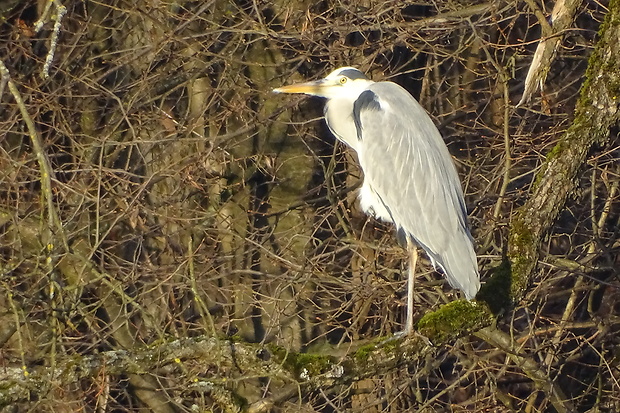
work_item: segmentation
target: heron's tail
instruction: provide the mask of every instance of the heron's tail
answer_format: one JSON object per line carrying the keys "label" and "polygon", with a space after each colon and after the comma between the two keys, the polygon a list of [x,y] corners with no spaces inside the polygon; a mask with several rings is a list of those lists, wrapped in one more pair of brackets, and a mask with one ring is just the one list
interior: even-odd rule
{"label": "heron's tail", "polygon": [[474,299],[480,288],[480,276],[478,270],[477,260],[473,245],[473,241],[468,230],[460,231],[459,236],[454,237],[446,247],[440,254],[428,254],[433,256],[433,261],[439,265],[443,271],[449,283],[452,287],[457,288],[464,292],[467,299]]}

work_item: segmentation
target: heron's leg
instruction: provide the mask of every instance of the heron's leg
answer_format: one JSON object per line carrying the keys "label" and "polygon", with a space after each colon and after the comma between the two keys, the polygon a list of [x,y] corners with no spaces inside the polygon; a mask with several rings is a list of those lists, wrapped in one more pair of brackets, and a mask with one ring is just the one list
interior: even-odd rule
{"label": "heron's leg", "polygon": [[405,334],[411,334],[413,331],[414,298],[414,289],[415,273],[418,255],[418,251],[417,246],[410,239],[407,243],[407,246],[409,257],[408,280],[407,285],[407,312],[405,330]]}

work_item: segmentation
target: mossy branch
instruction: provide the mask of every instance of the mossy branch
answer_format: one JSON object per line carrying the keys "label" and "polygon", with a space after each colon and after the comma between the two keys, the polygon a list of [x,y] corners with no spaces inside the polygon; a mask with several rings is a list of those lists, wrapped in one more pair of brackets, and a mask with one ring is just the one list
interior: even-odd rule
{"label": "mossy branch", "polygon": [[[58,361],[55,370],[45,366],[32,367],[27,376],[23,376],[21,368],[5,368],[0,376],[0,407],[22,402],[37,396],[51,386],[63,388],[82,380],[94,380],[104,374],[110,376],[121,376],[174,375],[177,381],[186,381],[189,390],[209,394],[216,392],[227,392],[234,395],[234,383],[254,377],[267,377],[285,388],[324,389],[389,372],[400,366],[421,360],[437,349],[420,336],[400,339],[390,339],[380,338],[343,356],[292,352],[282,347],[237,341],[229,337],[203,336],[163,342],[157,342],[147,347],[103,352],[99,354],[86,356],[75,355]],[[247,409],[254,412],[265,411],[264,407],[273,405],[260,399],[248,406],[248,402],[238,397],[229,397],[237,406],[222,406],[230,410]],[[432,340],[443,342],[456,336],[456,332],[435,333],[428,327],[433,322],[425,324]]]}
{"label": "mossy branch", "polygon": [[531,279],[539,257],[539,248],[542,240],[549,230],[563,208],[569,195],[574,191],[577,185],[576,177],[585,160],[589,150],[594,145],[603,143],[609,135],[611,127],[617,124],[620,118],[618,107],[620,96],[620,41],[620,0],[612,0],[609,5],[609,11],[599,32],[599,40],[590,58],[586,76],[576,108],[574,121],[549,154],[535,181],[532,195],[516,214],[512,222],[509,238],[508,256],[511,264],[511,300],[516,303],[523,297]]}
{"label": "mossy branch", "polygon": [[[21,367],[7,367],[0,376],[0,406],[23,402],[46,392],[50,387],[65,388],[81,380],[97,380],[102,375],[128,377],[133,382],[149,378],[153,375],[174,376],[175,380],[186,381],[191,391],[232,396],[219,398],[240,403],[226,408],[259,412],[278,402],[278,399],[247,402],[234,396],[234,383],[256,377],[268,377],[289,389],[325,389],[393,371],[401,366],[424,360],[427,355],[443,345],[482,326],[489,325],[494,317],[485,303],[464,301],[453,302],[426,316],[419,323],[418,328],[432,344],[420,336],[398,339],[378,338],[370,343],[349,349],[346,354],[325,353],[313,354],[294,352],[279,346],[239,342],[228,337],[205,336],[167,342],[162,339],[144,348],[134,345],[125,319],[118,315],[123,302],[139,306],[119,288],[110,281],[114,278],[97,270],[87,263],[87,246],[78,239],[73,243],[71,251],[63,256],[56,267],[68,283],[67,288],[77,288],[79,284],[100,285],[102,296],[106,297],[103,307],[112,319],[120,319],[113,327],[115,341],[124,349],[104,352],[90,356],[74,355],[67,357],[58,357],[54,368],[47,366],[28,366],[28,374],[24,375]],[[35,219],[26,219],[11,227],[11,214],[0,209],[0,225],[10,225],[6,230],[19,236],[23,246],[37,250],[37,230],[40,226]],[[297,393],[291,390],[291,398]]]}

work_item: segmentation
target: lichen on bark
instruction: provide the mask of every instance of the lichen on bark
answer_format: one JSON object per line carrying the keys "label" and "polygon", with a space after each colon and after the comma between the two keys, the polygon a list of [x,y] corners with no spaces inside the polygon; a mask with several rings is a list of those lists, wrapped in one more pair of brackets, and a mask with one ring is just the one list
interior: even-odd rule
{"label": "lichen on bark", "polygon": [[616,86],[620,84],[620,68],[617,64],[620,58],[620,1],[612,0],[609,6],[609,11],[599,32],[599,40],[590,58],[586,76],[576,108],[574,121],[549,154],[540,172],[536,177],[532,195],[516,214],[512,222],[509,238],[508,257],[511,263],[511,281],[512,301],[517,302],[522,298],[531,279],[539,257],[539,249],[541,241],[551,228],[558,215],[564,206],[567,198],[577,186],[576,176],[586,159],[587,153],[593,145],[600,144],[608,137],[610,128],[618,122],[618,95]]}

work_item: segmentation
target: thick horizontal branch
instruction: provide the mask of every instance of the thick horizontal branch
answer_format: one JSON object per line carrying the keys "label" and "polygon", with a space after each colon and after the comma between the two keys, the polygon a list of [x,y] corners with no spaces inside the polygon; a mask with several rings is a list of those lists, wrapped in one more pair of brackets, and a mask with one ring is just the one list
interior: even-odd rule
{"label": "thick horizontal branch", "polygon": [[[94,380],[103,374],[113,376],[143,375],[174,376],[176,380],[185,380],[198,391],[209,391],[234,379],[241,380],[248,378],[265,377],[284,386],[303,387],[309,389],[324,389],[386,373],[400,366],[421,360],[441,346],[491,323],[494,317],[488,306],[481,302],[460,300],[452,302],[425,316],[418,323],[419,336],[399,338],[379,338],[368,344],[353,343],[344,356],[340,348],[320,354],[299,353],[271,344],[259,344],[243,342],[225,337],[204,336],[151,344],[147,347],[131,347],[131,341],[122,340],[124,349],[104,352],[94,355],[74,354],[58,358],[55,369],[45,366],[17,366],[4,368],[0,373],[0,406],[26,401],[44,394],[51,388],[65,388],[81,380]],[[124,294],[122,288],[112,284],[113,276],[99,272],[89,264],[87,243],[75,238],[71,248],[58,262],[57,269],[67,279],[79,279],[83,282],[106,283],[108,292],[105,308],[109,309],[121,305],[111,298]],[[10,236],[18,237],[22,246],[34,254],[41,249],[40,232],[40,221],[35,217],[17,220],[10,211],[0,210],[0,224]],[[123,301],[133,302],[130,296],[122,295]],[[75,274],[78,268],[83,272],[81,276]],[[200,388],[197,383],[209,384]],[[253,411],[261,411],[256,405]],[[124,336],[116,336],[119,341]]]}
{"label": "thick horizontal branch", "polygon": [[[129,350],[114,350],[86,356],[73,355],[59,360],[54,370],[46,366],[37,366],[24,370],[19,366],[3,368],[0,374],[0,407],[21,402],[40,396],[51,387],[65,388],[74,383],[87,379],[93,380],[103,375],[118,376],[154,374],[161,376],[173,374],[177,381],[187,380],[188,385],[200,390],[196,383],[209,383],[211,387],[221,385],[232,379],[241,380],[254,377],[266,377],[277,383],[310,389],[323,389],[386,373],[400,366],[423,359],[438,348],[421,335],[404,338],[379,338],[342,356],[292,352],[280,346],[242,342],[229,338],[201,337],[186,338]],[[443,327],[446,315],[454,316],[455,306],[451,303],[429,316],[421,330],[429,335],[429,340],[438,340],[435,344],[446,343],[467,332],[469,324],[474,327],[480,322],[489,323],[470,315],[488,313],[483,305],[474,302],[458,301],[457,311],[465,310],[465,314],[450,323],[452,331],[448,331]]]}

